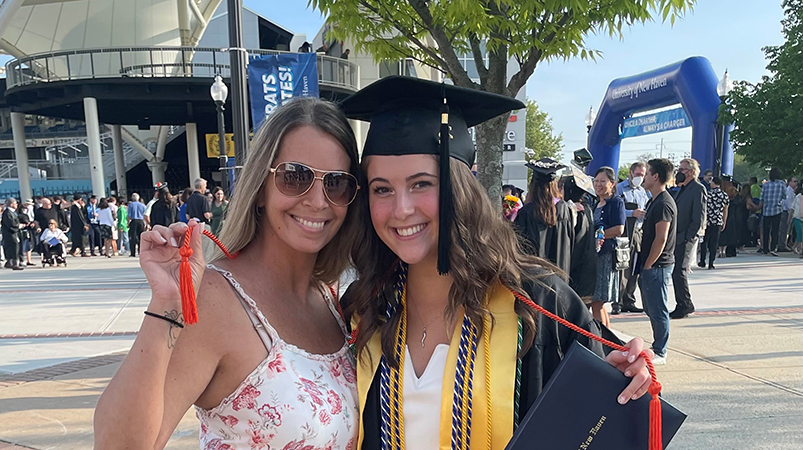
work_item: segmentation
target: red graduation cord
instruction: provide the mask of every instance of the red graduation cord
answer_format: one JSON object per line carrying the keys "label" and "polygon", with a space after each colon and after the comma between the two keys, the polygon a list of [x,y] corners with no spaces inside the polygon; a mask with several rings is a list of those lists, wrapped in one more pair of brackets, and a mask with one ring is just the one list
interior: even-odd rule
{"label": "red graduation cord", "polygon": [[[190,243],[193,229],[197,225],[187,227],[182,245],[179,250],[181,260],[179,270],[180,280],[180,288],[182,304],[182,313],[187,324],[195,324],[198,320],[196,297],[193,285],[192,272],[189,260],[193,253]],[[227,258],[232,259],[236,258],[236,253],[232,254],[227,250],[222,242],[210,231],[205,229],[201,232],[212,240],[223,252]]]}
{"label": "red graduation cord", "polygon": [[[662,387],[658,381],[654,366],[647,352],[643,351],[639,354],[646,362],[652,381],[648,389],[651,399],[649,409],[649,439],[648,450],[662,450],[662,422],[660,398],[660,394]],[[509,288],[507,289],[519,300],[549,318],[590,339],[592,339],[618,351],[630,351],[627,347],[622,346],[598,336],[550,312],[516,291]],[[358,331],[355,326],[348,339],[350,346],[355,344]],[[342,317],[344,317],[339,302],[335,302]],[[332,295],[336,298],[334,289],[330,287]]]}
{"label": "red graduation cord", "polygon": [[[197,323],[198,319],[196,299],[192,281],[192,274],[189,259],[194,252],[190,247],[190,241],[193,227],[188,227],[183,243],[180,249],[181,260],[180,267],[180,283],[182,302],[182,311],[187,324]],[[646,362],[652,381],[648,390],[651,396],[649,411],[649,441],[648,450],[662,450],[662,423],[660,397],[659,397],[662,387],[658,381],[654,366],[647,352],[643,351],[639,354]],[[586,337],[618,351],[630,351],[627,347],[622,346],[598,336],[548,311],[520,293],[508,288],[511,293],[519,300],[549,318]],[[203,230],[203,234],[210,238],[223,252],[228,259],[236,258],[236,254],[231,254],[214,234],[207,230]],[[334,288],[329,286],[330,292],[341,316],[345,320],[341,306]],[[349,335],[348,340],[349,345],[355,345],[358,332],[356,326]]]}
{"label": "red graduation cord", "polygon": [[[652,381],[648,389],[651,396],[649,411],[649,437],[648,450],[660,450],[663,448],[662,441],[662,422],[660,398],[659,395],[663,386],[658,382],[654,366],[646,350],[640,353],[647,365]],[[618,351],[630,351],[627,347],[622,346],[595,335],[592,333],[550,312],[519,293],[508,288],[509,291],[518,299],[547,317],[590,339],[592,339]]]}

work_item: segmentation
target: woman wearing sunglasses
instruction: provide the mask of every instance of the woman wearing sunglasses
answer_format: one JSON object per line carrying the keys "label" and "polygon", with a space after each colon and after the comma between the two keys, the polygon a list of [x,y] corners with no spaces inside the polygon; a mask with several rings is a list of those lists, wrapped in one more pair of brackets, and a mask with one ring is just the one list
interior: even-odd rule
{"label": "woman wearing sunglasses", "polygon": [[357,224],[349,207],[358,190],[360,173],[355,137],[344,115],[334,105],[317,99],[296,99],[275,111],[256,134],[230,204],[220,239],[236,257],[228,261],[217,254],[206,267],[201,250],[201,227],[194,227],[190,246],[195,250],[190,260],[197,297],[199,322],[183,328],[179,279],[179,250],[187,225],[178,223],[142,234],[141,266],[152,289],[152,299],[133,347],[99,401],[95,414],[95,448],[163,448],[188,408],[194,405],[200,424],[201,449],[304,448],[352,448],[358,425],[355,370],[331,287],[347,265],[349,247],[355,236]]}
{"label": "woman wearing sunglasses", "polygon": [[[362,234],[351,254],[359,276],[343,299],[356,331],[360,417],[359,449],[486,449],[503,450],[512,435],[515,425],[528,411],[571,343],[576,340],[602,355],[601,346],[543,317],[513,294],[523,295],[589,331],[600,332],[582,301],[555,272],[550,262],[521,253],[513,228],[504,222],[471,171],[475,150],[467,128],[524,105],[507,97],[404,77],[385,77],[347,99],[343,105],[348,117],[372,122],[362,154],[368,188],[361,190],[354,208],[362,216]],[[645,361],[638,357],[644,343],[638,338],[628,343],[629,353],[611,351],[606,360],[634,379],[618,397],[621,404],[645,394],[650,380]]]}

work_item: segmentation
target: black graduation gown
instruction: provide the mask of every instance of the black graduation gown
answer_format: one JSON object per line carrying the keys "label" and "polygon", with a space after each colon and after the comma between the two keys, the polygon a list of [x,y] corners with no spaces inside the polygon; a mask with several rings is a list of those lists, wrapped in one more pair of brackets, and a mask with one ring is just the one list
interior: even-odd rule
{"label": "black graduation gown", "polygon": [[747,220],[750,214],[744,198],[740,196],[736,196],[729,202],[728,215],[725,229],[720,236],[720,246],[726,246],[739,247],[749,241],[749,232],[747,226]]}
{"label": "black graduation gown", "polygon": [[577,213],[577,218],[575,228],[575,238],[571,262],[570,281],[570,285],[580,297],[592,297],[595,290],[596,284],[597,259],[596,244],[593,226],[593,215],[592,208],[584,204],[584,211]]}
{"label": "black graduation gown", "polygon": [[539,257],[550,261],[568,275],[571,269],[572,249],[574,237],[574,231],[571,213],[567,204],[561,200],[556,205],[556,226],[547,226],[534,216],[533,203],[528,203],[521,208],[515,220],[514,225],[522,243],[525,251]]}
{"label": "black graduation gown", "polygon": [[178,209],[177,205],[173,203],[167,204],[159,199],[152,207],[150,218],[151,226],[160,225],[167,227],[178,221]]}
{"label": "black graduation gown", "polygon": [[2,243],[6,259],[11,260],[18,260],[19,255],[21,238],[19,226],[20,221],[17,213],[8,208],[5,208],[0,219],[0,227],[2,234]]}
{"label": "black graduation gown", "polygon": [[[546,384],[572,343],[576,340],[601,356],[606,353],[601,344],[576,333],[538,313],[536,322],[537,332],[534,343],[522,359],[521,393],[519,407],[519,417],[523,418]],[[598,323],[594,321],[588,309],[574,291],[558,276],[550,275],[541,283],[526,283],[524,289],[537,304],[597,335],[601,333]],[[365,408],[361,418],[364,429],[364,439],[362,450],[375,450],[381,448],[380,420],[379,371],[377,371],[367,396]],[[348,291],[343,298],[343,303],[347,305]]]}
{"label": "black graduation gown", "polygon": [[89,225],[88,215],[85,207],[76,203],[71,206],[70,211],[70,229],[74,239],[85,234],[84,227]]}

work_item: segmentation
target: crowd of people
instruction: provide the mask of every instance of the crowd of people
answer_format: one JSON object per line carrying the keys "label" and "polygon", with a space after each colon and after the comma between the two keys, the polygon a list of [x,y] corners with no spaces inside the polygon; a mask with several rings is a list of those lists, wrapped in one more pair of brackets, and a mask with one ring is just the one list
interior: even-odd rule
{"label": "crowd of people", "polygon": [[[513,223],[526,250],[555,264],[569,279],[570,284],[588,305],[596,319],[607,326],[609,319],[605,304],[610,304],[611,314],[644,312],[650,317],[654,332],[655,363],[664,364],[670,319],[683,319],[695,311],[688,280],[693,265],[714,270],[717,257],[734,257],[748,247],[758,247],[758,253],[775,256],[784,251],[794,251],[803,255],[803,193],[795,176],[783,181],[777,168],[771,168],[767,179],[760,185],[755,177],[743,186],[729,177],[717,177],[708,169],[701,176],[699,163],[691,158],[682,159],[676,169],[666,158],[635,162],[630,166],[628,178],[618,182],[611,167],[598,168],[592,180],[584,174],[550,159],[543,159],[527,165],[534,173],[521,209],[513,209],[514,203],[509,197],[516,187],[508,188],[504,217]],[[670,313],[667,303],[670,277],[674,290],[675,308]],[[636,306],[635,290],[640,286],[643,309]]]}
{"label": "crowd of people", "polygon": [[[212,233],[219,234],[228,204],[224,190],[218,187],[208,192],[206,179],[199,179],[194,181],[194,188],[182,189],[178,195],[171,193],[166,183],[157,183],[153,197],[147,202],[137,193],[132,193],[129,199],[114,196],[101,198],[91,195],[86,198],[80,194],[75,194],[68,200],[59,195],[34,197],[20,202],[14,198],[7,198],[0,208],[2,220],[2,238],[0,248],[0,262],[5,261],[4,267],[15,270],[37,265],[32,259],[32,253],[39,253],[42,266],[67,266],[67,255],[84,257],[99,256],[110,258],[124,255],[137,256],[142,233],[158,225],[167,227],[176,222],[186,223],[193,218],[200,223],[207,224]],[[67,252],[67,245],[71,242],[71,248]]]}

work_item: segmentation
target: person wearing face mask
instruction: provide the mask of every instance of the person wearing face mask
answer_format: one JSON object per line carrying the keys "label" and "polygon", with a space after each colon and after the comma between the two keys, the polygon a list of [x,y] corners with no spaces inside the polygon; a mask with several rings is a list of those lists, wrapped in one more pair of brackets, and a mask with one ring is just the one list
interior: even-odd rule
{"label": "person wearing face mask", "polygon": [[687,275],[690,264],[699,235],[706,225],[706,212],[707,196],[706,189],[697,179],[700,171],[699,164],[695,159],[687,158],[681,161],[675,178],[678,189],[674,196],[677,209],[677,218],[675,258],[675,264],[672,275],[673,285],[676,303],[676,308],[670,314],[670,318],[675,319],[685,318],[695,311],[690,292]]}
{"label": "person wearing face mask", "polygon": [[636,307],[635,291],[638,284],[638,274],[634,274],[635,255],[641,251],[642,230],[649,194],[643,186],[643,182],[646,171],[646,164],[640,160],[631,165],[628,179],[618,184],[616,195],[621,196],[627,205],[636,205],[636,209],[626,209],[626,217],[625,230],[630,243],[631,255],[631,267],[625,270],[620,280],[620,295],[612,304],[611,314],[615,315],[624,312],[642,313],[643,309]]}

